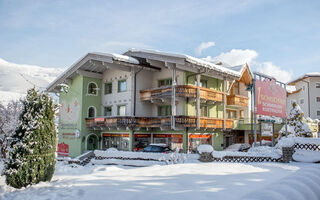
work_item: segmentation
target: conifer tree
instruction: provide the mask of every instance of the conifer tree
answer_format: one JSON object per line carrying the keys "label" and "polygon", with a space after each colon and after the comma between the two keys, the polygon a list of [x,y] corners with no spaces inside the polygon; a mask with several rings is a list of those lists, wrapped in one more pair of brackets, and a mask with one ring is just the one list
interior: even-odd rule
{"label": "conifer tree", "polygon": [[53,175],[55,167],[56,132],[56,129],[54,121],[55,113],[57,106],[52,100],[48,94],[44,93],[38,94],[35,89],[30,89],[27,94],[27,98],[22,101],[23,105],[22,113],[19,118],[20,123],[12,137],[12,140],[10,145],[11,149],[8,160],[5,167],[6,183],[11,186],[18,188],[25,187],[29,185],[38,183],[41,181],[50,181]]}
{"label": "conifer tree", "polygon": [[[296,102],[292,102],[292,106],[289,113],[289,114],[287,118],[288,120],[287,124],[288,122],[287,128],[288,134],[292,134],[292,136],[309,137],[313,136],[312,135],[311,131],[304,118],[304,114],[300,107]],[[285,135],[285,127],[284,125],[280,131],[280,134]]]}

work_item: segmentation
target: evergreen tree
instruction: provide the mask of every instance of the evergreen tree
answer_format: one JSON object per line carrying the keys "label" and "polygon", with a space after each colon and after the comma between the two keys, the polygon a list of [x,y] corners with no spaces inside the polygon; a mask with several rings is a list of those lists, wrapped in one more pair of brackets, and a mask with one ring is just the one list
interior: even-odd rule
{"label": "evergreen tree", "polygon": [[55,113],[57,106],[52,100],[49,95],[44,93],[38,94],[35,89],[29,89],[26,99],[22,100],[23,106],[22,112],[19,118],[20,123],[12,137],[12,140],[10,145],[11,149],[8,160],[5,167],[6,183],[16,188],[25,187],[29,185],[38,183],[41,181],[50,181],[53,175],[55,167],[56,134],[56,129],[54,121]]}
{"label": "evergreen tree", "polygon": [[[293,102],[289,114],[287,118],[287,128],[288,134],[292,134],[292,136],[309,137],[313,136],[309,127],[305,121],[306,121],[304,118],[304,114],[299,105],[295,102]],[[280,134],[284,136],[285,134],[285,127],[284,125],[280,131]]]}

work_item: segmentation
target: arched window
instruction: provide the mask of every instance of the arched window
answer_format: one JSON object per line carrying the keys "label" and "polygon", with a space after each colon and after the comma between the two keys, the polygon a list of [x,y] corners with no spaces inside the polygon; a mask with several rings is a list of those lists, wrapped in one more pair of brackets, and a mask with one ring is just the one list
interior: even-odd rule
{"label": "arched window", "polygon": [[95,117],[96,113],[96,111],[95,107],[92,106],[88,108],[88,118],[92,118]]}
{"label": "arched window", "polygon": [[97,83],[91,82],[88,84],[88,94],[91,95],[97,95],[98,88],[96,84]]}

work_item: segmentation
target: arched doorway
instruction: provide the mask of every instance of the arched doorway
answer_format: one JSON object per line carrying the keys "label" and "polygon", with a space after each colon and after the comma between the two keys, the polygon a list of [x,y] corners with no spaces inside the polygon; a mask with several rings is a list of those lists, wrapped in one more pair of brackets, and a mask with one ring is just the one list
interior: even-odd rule
{"label": "arched doorway", "polygon": [[86,150],[95,150],[99,148],[98,141],[98,136],[94,134],[91,134],[87,136],[86,145]]}

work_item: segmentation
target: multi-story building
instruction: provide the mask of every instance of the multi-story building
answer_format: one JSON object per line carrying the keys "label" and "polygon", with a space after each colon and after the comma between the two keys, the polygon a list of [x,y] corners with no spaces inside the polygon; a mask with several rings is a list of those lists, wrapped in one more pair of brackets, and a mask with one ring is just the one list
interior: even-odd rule
{"label": "multi-story building", "polygon": [[[310,117],[312,119],[320,119],[320,72],[315,72],[311,73],[308,73],[288,83],[289,86],[293,86],[293,90],[290,90],[290,92],[288,92],[287,103],[290,105],[293,99],[294,100],[299,104],[304,113],[305,118],[306,117]],[[290,106],[287,107],[290,109]]]}
{"label": "multi-story building", "polygon": [[[229,138],[232,130],[236,128],[242,119],[248,119],[250,111],[248,91],[246,91],[247,85],[252,83],[252,75],[247,65],[228,68],[220,64],[214,64],[186,55],[166,53],[155,51],[130,49],[124,55],[99,53],[90,53],[79,60],[48,86],[47,91],[58,93],[61,107],[59,121],[59,136],[60,154],[74,157],[88,150],[109,148],[114,147],[120,150],[138,150],[152,143],[165,143],[173,149],[178,148],[185,152],[195,152],[198,145],[203,144],[212,144],[216,150],[220,150],[230,144]],[[62,92],[61,88],[63,84],[69,84],[69,92]],[[234,140],[244,142],[244,135],[236,135]]]}

